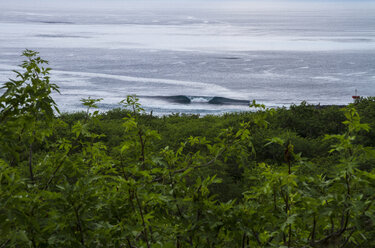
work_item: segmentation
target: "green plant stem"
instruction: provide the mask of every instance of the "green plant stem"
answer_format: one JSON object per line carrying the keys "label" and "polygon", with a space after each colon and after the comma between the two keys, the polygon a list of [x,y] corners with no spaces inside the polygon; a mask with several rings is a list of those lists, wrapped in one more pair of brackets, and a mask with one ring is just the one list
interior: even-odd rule
{"label": "green plant stem", "polygon": [[30,178],[31,182],[34,182],[34,178],[32,164],[33,148],[33,143],[30,143],[29,150],[29,164],[28,162],[29,168]]}
{"label": "green plant stem", "polygon": [[141,217],[143,227],[144,231],[143,230],[146,242],[148,248],[150,248],[150,246],[148,238],[147,227],[144,219],[142,207],[139,200],[137,192],[135,192],[135,196],[136,200],[139,210]]}
{"label": "green plant stem", "polygon": [[74,210],[77,223],[78,230],[80,234],[80,241],[83,246],[85,246],[84,236],[83,233],[83,229],[81,221],[79,215],[78,210],[77,208],[73,206],[73,208]]}

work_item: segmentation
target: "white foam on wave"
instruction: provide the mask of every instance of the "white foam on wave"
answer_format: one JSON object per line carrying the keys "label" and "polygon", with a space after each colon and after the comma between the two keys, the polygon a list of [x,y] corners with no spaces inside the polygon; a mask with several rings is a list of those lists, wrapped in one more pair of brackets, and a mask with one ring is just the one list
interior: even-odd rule
{"label": "white foam on wave", "polygon": [[232,91],[227,88],[215,84],[199,82],[189,81],[176,80],[172,79],[150,78],[130,76],[99,73],[86,72],[68,71],[62,71],[54,70],[51,74],[66,75],[71,75],[83,77],[98,78],[104,78],[117,80],[131,82],[151,83],[172,85],[183,86],[192,88],[205,89],[209,89],[217,94],[222,95],[226,95],[228,96],[233,95],[233,91]]}
{"label": "white foam on wave", "polygon": [[207,103],[213,98],[204,97],[190,97],[191,103]]}
{"label": "white foam on wave", "polygon": [[91,84],[87,78],[72,77],[66,76],[63,78],[53,78],[53,81],[57,83],[60,87],[65,88],[65,87],[70,88],[79,86],[81,87],[85,86],[85,87],[93,85]]}
{"label": "white foam on wave", "polygon": [[[82,87],[83,86],[88,86],[92,84],[88,81],[87,77],[82,77],[75,75],[71,75],[75,77],[70,77],[65,75],[62,79],[62,77],[53,78],[54,83],[55,81],[59,86],[64,87],[73,87],[78,85]],[[16,77],[16,74],[11,71],[15,70],[19,71],[21,67],[5,64],[0,64],[0,79],[1,81]],[[53,76],[60,73],[57,72],[59,71],[52,71],[50,76]]]}
{"label": "white foam on wave", "polygon": [[364,71],[360,72],[356,72],[344,74],[347,76],[362,76],[368,74],[368,72],[367,71]]}
{"label": "white foam on wave", "polygon": [[18,15],[23,16],[37,16],[50,17],[54,15],[49,14],[32,12],[16,11],[9,11],[10,14]]}
{"label": "white foam on wave", "polygon": [[312,77],[313,79],[320,80],[335,82],[340,81],[340,79],[336,77],[330,76],[315,76],[317,77]]}
{"label": "white foam on wave", "polygon": [[[129,82],[150,83],[158,85],[170,85],[186,87],[197,90],[201,92],[211,92],[212,94],[227,97],[231,97],[237,94],[225,87],[216,84],[200,82],[169,79],[140,77],[120,75],[88,72],[69,71],[51,70],[51,76],[57,76],[56,81],[61,82],[63,87],[66,86],[81,86],[82,81],[86,86],[90,84],[88,79],[95,78],[101,78],[117,80]],[[15,70],[19,68],[17,67],[5,64],[0,64],[0,69],[9,70]],[[155,96],[159,94],[158,92],[154,92]],[[106,90],[112,90],[111,88]],[[76,83],[80,82],[80,84]]]}
{"label": "white foam on wave", "polygon": [[182,61],[176,61],[178,62],[173,62],[172,65],[186,65],[186,63]]}

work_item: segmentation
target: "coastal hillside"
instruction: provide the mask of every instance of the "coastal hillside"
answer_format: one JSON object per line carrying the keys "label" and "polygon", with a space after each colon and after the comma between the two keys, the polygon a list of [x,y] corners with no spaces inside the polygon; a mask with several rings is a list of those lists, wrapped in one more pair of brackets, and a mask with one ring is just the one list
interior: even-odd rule
{"label": "coastal hillside", "polygon": [[46,61],[39,57],[37,52],[25,50],[23,54],[25,59],[15,77],[3,84],[0,106],[0,247],[265,247],[375,247],[375,208],[374,204],[375,176],[375,97],[361,98],[346,106],[315,106],[305,102],[285,108],[270,109],[254,101],[249,105],[249,111],[204,116],[179,114],[156,116],[144,111],[136,95],[130,95],[121,102],[122,107],[104,112],[96,110],[102,99],[90,98],[80,99],[85,111],[61,113],[51,94],[59,92],[59,87],[51,82]]}

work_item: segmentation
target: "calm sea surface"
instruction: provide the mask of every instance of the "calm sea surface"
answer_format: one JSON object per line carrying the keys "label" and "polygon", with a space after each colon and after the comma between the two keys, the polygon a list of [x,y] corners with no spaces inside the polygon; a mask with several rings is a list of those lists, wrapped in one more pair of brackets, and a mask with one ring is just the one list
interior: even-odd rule
{"label": "calm sea surface", "polygon": [[24,1],[14,2],[0,0],[0,83],[15,76],[11,71],[23,60],[19,55],[26,48],[39,51],[42,57],[50,61],[53,70],[51,79],[61,87],[61,95],[53,95],[63,111],[81,110],[80,99],[89,97],[104,98],[100,106],[102,110],[117,107],[118,102],[130,94],[137,94],[147,111],[153,110],[154,114],[184,113],[217,114],[225,112],[248,110],[247,102],[254,99],[271,107],[299,104],[303,100],[315,104],[345,104],[352,101],[351,97],[357,88],[360,96],[375,96],[375,5],[368,2],[359,4],[352,3],[338,4],[261,5],[227,2],[204,4],[184,4],[152,3],[125,4],[118,1],[85,1],[79,2],[59,1],[66,3]]}

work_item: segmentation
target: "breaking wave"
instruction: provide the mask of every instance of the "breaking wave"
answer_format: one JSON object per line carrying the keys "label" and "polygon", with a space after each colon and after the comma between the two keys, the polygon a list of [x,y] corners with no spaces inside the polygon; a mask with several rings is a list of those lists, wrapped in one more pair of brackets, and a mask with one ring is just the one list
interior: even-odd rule
{"label": "breaking wave", "polygon": [[249,105],[250,101],[246,100],[234,99],[216,96],[211,97],[207,96],[191,96],[181,95],[178,95],[174,96],[141,96],[141,98],[149,98],[158,99],[173,103],[182,104],[206,104],[225,105]]}

